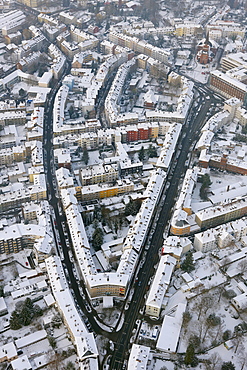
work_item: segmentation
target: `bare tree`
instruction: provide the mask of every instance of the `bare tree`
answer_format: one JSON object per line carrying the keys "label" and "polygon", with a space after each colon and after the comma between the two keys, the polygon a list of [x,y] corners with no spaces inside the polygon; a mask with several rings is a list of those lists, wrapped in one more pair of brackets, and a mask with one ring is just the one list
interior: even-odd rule
{"label": "bare tree", "polygon": [[235,348],[234,353],[237,353],[239,346],[242,340],[242,335],[240,333],[236,333],[238,334],[233,338],[232,337],[232,341],[233,343]]}
{"label": "bare tree", "polygon": [[222,360],[219,354],[215,352],[210,356],[210,357],[206,363],[204,365],[206,370],[217,370],[217,368],[219,368],[222,362]]}
{"label": "bare tree", "polygon": [[204,323],[204,326],[205,330],[204,334],[202,338],[202,341],[203,343],[209,330],[211,328],[215,327],[221,323],[221,321],[220,317],[215,316],[215,314],[210,314],[206,319]]}
{"label": "bare tree", "polygon": [[221,286],[218,286],[217,290],[218,302],[220,302],[221,298],[222,295],[225,290],[225,289],[224,285],[219,285]]}
{"label": "bare tree", "polygon": [[245,348],[243,344],[244,343],[239,343],[238,352],[237,360],[239,364],[240,368],[240,370],[242,370],[247,366],[245,366],[247,363],[247,351],[246,353]]}
{"label": "bare tree", "polygon": [[198,320],[200,319],[203,309],[203,305],[202,300],[200,295],[196,300],[194,304],[193,309],[195,312],[197,309],[198,313]]}
{"label": "bare tree", "polygon": [[216,343],[220,334],[220,337],[222,337],[223,331],[223,323],[221,320],[220,323],[219,323],[217,331],[215,336],[214,340]]}
{"label": "bare tree", "polygon": [[213,308],[214,304],[214,300],[212,296],[208,294],[206,295],[205,295],[198,297],[195,303],[194,308],[196,310],[198,310],[198,321],[203,313],[205,316],[206,314],[210,308]]}
{"label": "bare tree", "polygon": [[238,263],[237,267],[240,272],[240,274],[244,274],[247,270],[247,259],[243,259]]}
{"label": "bare tree", "polygon": [[192,40],[191,47],[191,53],[194,54],[195,54],[196,50],[197,42],[197,40],[195,36]]}
{"label": "bare tree", "polygon": [[227,256],[223,258],[221,262],[221,266],[224,271],[227,271],[228,268],[230,263],[231,263],[231,259]]}
{"label": "bare tree", "polygon": [[61,354],[57,352],[52,352],[54,353],[49,353],[48,357],[49,361],[49,365],[48,366],[49,370],[61,370],[63,361],[62,355]]}
{"label": "bare tree", "polygon": [[194,348],[197,349],[199,348],[201,343],[200,340],[199,335],[198,337],[197,333],[192,332],[189,338],[188,342],[189,344],[193,344]]}
{"label": "bare tree", "polygon": [[204,330],[205,322],[205,321],[201,319],[198,323],[197,328],[199,331],[199,340],[201,343],[202,339],[202,334]]}
{"label": "bare tree", "polygon": [[189,323],[192,317],[190,313],[187,311],[183,313],[183,320],[182,325],[184,329],[185,333],[186,333],[188,326]]}

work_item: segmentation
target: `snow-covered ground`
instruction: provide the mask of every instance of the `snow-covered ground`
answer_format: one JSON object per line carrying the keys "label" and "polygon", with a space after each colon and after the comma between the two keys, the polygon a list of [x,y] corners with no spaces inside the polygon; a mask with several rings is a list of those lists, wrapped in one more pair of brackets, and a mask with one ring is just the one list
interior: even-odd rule
{"label": "snow-covered ground", "polygon": [[23,82],[18,82],[18,84],[15,84],[11,91],[13,95],[18,96],[19,96],[19,90],[22,89],[26,92],[29,90],[30,86],[26,83],[22,81]]}
{"label": "snow-covered ground", "polygon": [[[211,168],[208,172],[212,183],[210,186],[209,191],[209,199],[211,190],[214,193],[216,190],[218,193],[221,187],[222,189],[223,194],[225,192],[228,185],[230,186],[234,184],[238,184],[244,182],[242,181],[246,182],[246,179],[241,175],[224,172],[218,170],[212,169]],[[192,209],[195,213],[200,210],[208,207],[212,206],[212,202],[208,200],[209,201],[203,201],[200,196],[200,191],[201,185],[202,184],[197,182],[196,186],[194,189],[192,199]]]}
{"label": "snow-covered ground", "polygon": [[207,83],[210,71],[212,71],[216,69],[215,63],[213,60],[212,62],[207,64],[208,65],[203,65],[197,62],[195,58],[192,60],[191,60],[190,64],[188,67],[184,66],[181,68],[181,72],[186,74],[188,76],[202,83]]}

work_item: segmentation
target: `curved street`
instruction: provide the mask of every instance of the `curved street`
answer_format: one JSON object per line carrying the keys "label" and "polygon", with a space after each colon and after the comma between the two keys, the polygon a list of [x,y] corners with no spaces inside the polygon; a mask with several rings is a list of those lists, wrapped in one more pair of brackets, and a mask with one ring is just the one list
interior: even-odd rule
{"label": "curved street", "polygon": [[[62,223],[65,221],[65,217],[61,212],[61,207],[56,188],[55,171],[52,140],[53,134],[52,120],[54,99],[64,77],[70,70],[70,64],[67,62],[67,67],[60,79],[53,88],[45,108],[44,133],[43,144],[44,156],[44,163],[48,187],[49,201],[54,210],[53,228],[56,235],[56,228],[59,235],[59,241],[56,240],[56,247],[64,265],[79,310],[84,318],[88,320],[94,332],[109,338],[115,343],[115,350],[110,363],[110,369],[122,369],[127,358],[130,344],[130,339],[137,319],[144,304],[144,296],[150,279],[154,273],[154,267],[157,263],[159,258],[159,249],[162,247],[164,230],[168,224],[171,216],[171,212],[176,200],[178,186],[180,180],[183,176],[186,170],[185,163],[196,139],[198,139],[200,129],[203,125],[207,116],[210,107],[214,104],[213,115],[217,109],[217,104],[221,103],[222,99],[213,94],[208,87],[200,83],[195,83],[195,90],[197,94],[189,111],[188,117],[186,122],[183,126],[180,138],[181,151],[172,164],[167,177],[167,183],[164,187],[163,193],[160,204],[157,208],[156,213],[150,226],[146,237],[147,243],[145,250],[147,250],[144,256],[144,245],[139,261],[144,257],[145,259],[144,263],[138,273],[138,285],[135,285],[135,279],[133,278],[129,290],[134,287],[134,293],[130,302],[128,310],[123,310],[122,315],[125,315],[123,326],[118,332],[114,331],[113,332],[104,330],[98,323],[100,319],[87,297],[86,289],[82,286],[83,293],[82,295],[73,271],[73,265],[70,259],[67,246],[68,240],[66,240]],[[59,251],[62,246],[62,253]]]}
{"label": "curved street", "polygon": [[[198,138],[200,129],[204,124],[209,107],[213,104],[220,101],[210,93],[210,99],[206,99],[207,91],[203,94],[201,93],[197,106],[192,106],[186,123],[183,127],[181,136],[186,135],[182,141],[182,148],[178,158],[172,175],[168,174],[168,179],[171,175],[170,185],[164,192],[163,196],[164,202],[159,215],[158,222],[150,226],[155,228],[146,255],[145,262],[139,272],[138,279],[139,283],[135,290],[131,301],[125,315],[125,319],[123,327],[118,334],[118,339],[115,345],[115,351],[112,357],[110,365],[110,369],[118,370],[123,369],[125,360],[127,357],[131,338],[135,323],[138,317],[140,310],[144,303],[144,297],[149,280],[154,272],[154,267],[157,263],[159,259],[159,249],[162,247],[164,230],[170,219],[172,209],[175,203],[180,179],[182,178],[185,172],[185,162],[191,150],[194,141]],[[194,108],[197,113],[192,113]]]}

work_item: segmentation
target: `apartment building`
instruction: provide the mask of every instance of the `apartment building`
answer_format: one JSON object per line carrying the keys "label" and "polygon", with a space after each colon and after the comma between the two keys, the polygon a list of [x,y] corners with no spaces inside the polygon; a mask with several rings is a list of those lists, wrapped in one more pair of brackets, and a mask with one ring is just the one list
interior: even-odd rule
{"label": "apartment building", "polygon": [[78,44],[73,42],[69,42],[64,40],[61,44],[61,51],[71,60],[73,59],[74,55],[78,53],[79,51]]}
{"label": "apartment building", "polygon": [[20,125],[25,124],[26,120],[26,113],[25,111],[21,111],[15,110],[17,111],[10,111],[0,112],[0,125],[2,126],[14,124],[16,125]]}
{"label": "apartment building", "polygon": [[62,167],[55,171],[56,177],[56,178],[59,190],[71,188],[75,187],[74,186],[74,181],[69,169]]}
{"label": "apartment building", "polygon": [[128,365],[127,369],[130,370],[136,370],[143,369],[143,370],[147,369],[148,364],[149,360],[150,352],[150,347],[142,346],[144,345],[133,344],[131,348],[130,356],[128,361]]}
{"label": "apartment building", "polygon": [[58,26],[59,24],[58,20],[57,20],[51,16],[47,14],[43,13],[40,13],[37,18],[40,23],[45,23],[50,25],[51,26]]}
{"label": "apartment building", "polygon": [[209,251],[215,249],[217,245],[216,237],[218,233],[215,229],[209,229],[201,233],[195,234],[194,243],[194,248],[198,251],[200,251],[204,253]]}
{"label": "apartment building", "polygon": [[2,31],[2,35],[7,35],[15,32],[22,29],[26,21],[26,17],[24,13],[22,11],[18,10],[13,10],[6,13],[3,13],[0,17],[0,28]]}
{"label": "apartment building", "polygon": [[89,185],[91,185],[101,183],[108,183],[116,181],[118,178],[118,166],[116,165],[110,165],[98,164],[100,165],[91,166],[86,169],[81,169],[79,175],[82,186]]}
{"label": "apartment building", "polygon": [[156,163],[156,167],[159,167],[166,171],[170,168],[171,161],[173,157],[178,140],[182,129],[182,125],[179,123],[173,123],[175,124],[171,124],[169,129],[165,137],[165,139],[158,159]]}
{"label": "apartment building", "polygon": [[19,0],[17,1],[27,6],[32,8],[36,8],[42,6],[43,3],[44,5],[44,0]]}
{"label": "apartment building", "polygon": [[41,207],[37,204],[35,203],[24,203],[22,209],[22,214],[25,220],[30,221],[37,219],[37,213],[39,212],[40,208]]}
{"label": "apartment building", "polygon": [[235,97],[242,101],[242,102],[246,103],[247,95],[247,85],[241,82],[227,74],[217,70],[216,70],[210,73],[210,87],[217,92],[227,98]]}
{"label": "apartment building", "polygon": [[96,297],[109,296],[124,297],[125,295],[129,279],[129,276],[126,274],[121,274],[113,272],[109,272],[105,273],[98,273],[95,275],[88,275],[86,279],[86,283],[87,289],[91,297],[92,298]]}
{"label": "apartment building", "polygon": [[135,51],[135,52],[143,54],[153,58],[157,60],[162,63],[169,64],[170,53],[160,48],[154,46],[144,41],[140,40],[136,37],[127,36],[127,35],[113,31],[114,32],[110,32],[109,36],[109,40],[118,45],[129,48],[130,49]]}
{"label": "apartment building", "polygon": [[32,248],[36,240],[45,236],[46,229],[40,225],[28,224],[30,225],[18,224],[5,227],[0,231],[0,254],[5,253],[17,253],[25,247]]}
{"label": "apartment building", "polygon": [[146,301],[145,306],[145,313],[150,316],[159,317],[162,307],[164,297],[167,290],[169,286],[172,274],[176,266],[176,262],[177,262],[175,258],[169,255],[161,256],[159,264],[153,281]]}
{"label": "apartment building", "polygon": [[41,175],[36,175],[34,185],[29,186],[25,187],[21,187],[16,190],[14,188],[7,192],[0,194],[0,211],[3,212],[12,209],[17,209],[21,208],[23,203],[32,201],[36,201],[45,200],[47,197],[46,184],[44,180],[44,177],[40,178]]}
{"label": "apartment building", "polygon": [[175,35],[179,37],[189,37],[195,35],[200,35],[203,33],[203,29],[201,25],[191,22],[187,22],[189,23],[185,23],[177,24],[175,26]]}
{"label": "apartment building", "polygon": [[81,52],[75,55],[72,62],[72,68],[76,69],[81,68],[82,68],[83,64],[85,64],[91,62],[93,59],[94,61],[93,55],[94,54],[90,51],[86,52]]}
{"label": "apartment building", "polygon": [[90,46],[88,49],[94,48],[97,47],[99,41],[96,37],[85,32],[73,26],[71,26],[70,29],[71,40],[77,43],[82,43],[86,41],[88,41]]}
{"label": "apartment building", "polygon": [[[85,368],[98,370],[98,352],[93,333],[89,333],[86,326],[76,308],[74,300],[69,289],[60,258],[56,256],[51,256],[45,260],[46,267],[51,286],[52,291],[63,320],[70,334],[77,351],[78,360],[81,368]],[[88,362],[90,359],[90,366],[88,366]]]}
{"label": "apartment building", "polygon": [[66,25],[70,25],[74,23],[76,21],[76,17],[72,14],[68,12],[63,11],[59,13],[59,17],[61,22],[65,23]]}
{"label": "apartment building", "polygon": [[217,206],[213,206],[197,212],[195,215],[195,220],[198,225],[202,228],[206,228],[216,226],[223,223],[239,218],[247,214],[247,198],[243,197],[242,199],[231,200],[223,204]]}
{"label": "apartment building", "polygon": [[210,158],[208,162],[208,166],[214,168],[218,168],[224,171],[225,170],[234,173],[245,175],[247,174],[247,164],[245,161],[238,159],[233,158],[229,158],[226,154],[223,154],[223,156],[215,155],[210,156]]}
{"label": "apartment building", "polygon": [[125,179],[121,180],[116,180],[116,185],[102,184],[101,183],[92,185],[83,186],[81,189],[81,198],[82,202],[85,201],[96,199],[101,199],[115,196],[133,191],[134,191],[134,183],[128,179]]}
{"label": "apartment building", "polygon": [[218,39],[219,38],[227,37],[230,38],[239,36],[239,37],[243,38],[245,34],[245,27],[244,27],[240,24],[233,21],[225,20],[227,21],[221,20],[216,20],[216,22],[211,23],[207,24],[206,29],[207,33],[208,31],[211,37],[211,33],[215,34],[215,31],[218,31],[219,35]]}
{"label": "apartment building", "polygon": [[247,68],[247,53],[241,52],[237,52],[239,53],[231,53],[225,56],[221,59],[221,68],[223,72],[225,72],[232,69],[233,68],[237,67],[242,66]]}
{"label": "apartment building", "polygon": [[111,126],[115,126],[117,118],[119,112],[118,111],[118,102],[121,95],[124,84],[126,79],[128,75],[136,66],[136,61],[133,57],[133,59],[127,62],[120,66],[115,77],[108,94],[105,100],[105,112],[106,118]]}

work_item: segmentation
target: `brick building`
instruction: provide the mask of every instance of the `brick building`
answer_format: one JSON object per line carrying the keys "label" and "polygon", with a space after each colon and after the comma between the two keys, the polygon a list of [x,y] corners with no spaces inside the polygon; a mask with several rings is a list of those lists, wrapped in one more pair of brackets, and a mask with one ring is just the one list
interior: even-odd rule
{"label": "brick building", "polygon": [[210,73],[210,87],[217,92],[227,98],[235,97],[239,99],[243,102],[246,103],[247,93],[247,85],[233,78],[227,74],[225,74],[217,70]]}
{"label": "brick building", "polygon": [[204,168],[212,167],[215,168],[225,171],[225,170],[234,173],[239,173],[237,174],[247,175],[247,163],[241,160],[236,160],[228,158],[224,153],[222,157],[216,155],[209,157],[211,156],[205,156],[200,159],[199,160],[199,165]]}

